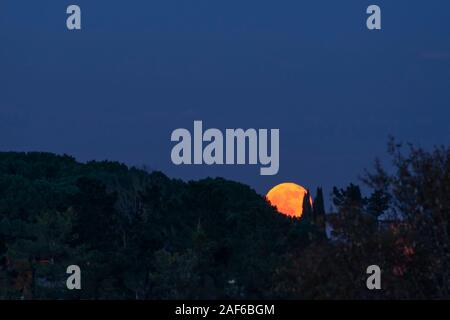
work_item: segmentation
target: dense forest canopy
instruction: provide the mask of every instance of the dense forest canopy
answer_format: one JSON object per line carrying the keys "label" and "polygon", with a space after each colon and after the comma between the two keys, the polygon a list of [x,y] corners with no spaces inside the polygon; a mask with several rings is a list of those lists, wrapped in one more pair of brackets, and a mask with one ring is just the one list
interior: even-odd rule
{"label": "dense forest canopy", "polygon": [[[366,174],[363,180],[373,191],[365,197],[356,184],[332,192],[334,211],[325,213],[321,188],[314,195],[314,205],[304,202],[304,215],[300,220],[281,215],[260,195],[247,186],[220,178],[186,182],[167,178],[163,173],[146,171],[109,161],[80,163],[70,156],[45,153],[0,152],[0,299],[167,299],[246,298],[331,299],[435,298],[450,297],[449,209],[450,205],[450,149],[437,147],[432,153],[412,147],[404,154],[400,145],[391,141],[389,151],[393,160],[394,172],[389,173],[377,162],[374,169]],[[379,265],[383,271],[383,291],[369,291],[366,287],[366,267],[373,264]],[[66,267],[75,264],[82,269],[82,290],[66,290]]]}

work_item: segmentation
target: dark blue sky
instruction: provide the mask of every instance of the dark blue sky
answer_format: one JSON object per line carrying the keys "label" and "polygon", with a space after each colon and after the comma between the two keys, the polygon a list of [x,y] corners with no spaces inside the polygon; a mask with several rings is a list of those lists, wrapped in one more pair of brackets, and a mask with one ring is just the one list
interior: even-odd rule
{"label": "dark blue sky", "polygon": [[[415,1],[407,0],[383,1],[327,1],[203,0],[187,1],[155,0],[111,1],[101,0],[45,1],[0,0],[0,151],[47,151],[72,154],[80,161],[110,159],[161,170],[170,176],[188,179],[210,176],[222,176],[249,184],[262,194],[277,182],[294,181],[311,188],[323,185],[327,194],[333,185],[343,186],[352,181],[378,156],[384,156],[388,134],[426,147],[450,143],[450,0]],[[205,127],[228,128],[280,128],[280,170],[278,176],[259,177],[259,166],[174,166],[170,160],[170,133],[177,128],[191,128],[194,120],[203,120]],[[82,32],[69,32],[66,28],[66,6],[77,3],[82,9]],[[382,31],[371,32],[365,28],[366,9],[372,3],[382,7]]]}

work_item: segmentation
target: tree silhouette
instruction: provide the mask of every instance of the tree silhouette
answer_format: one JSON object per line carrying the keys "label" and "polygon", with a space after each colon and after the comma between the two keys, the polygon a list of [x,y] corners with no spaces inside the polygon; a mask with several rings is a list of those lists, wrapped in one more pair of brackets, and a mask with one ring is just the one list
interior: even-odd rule
{"label": "tree silhouette", "polygon": [[[5,299],[209,299],[213,298],[362,299],[441,299],[450,297],[450,218],[450,149],[441,147],[428,151],[411,146],[407,149],[392,141],[388,147],[393,163],[388,173],[378,160],[372,171],[365,174],[362,181],[371,189],[366,197],[359,186],[354,184],[341,188],[333,188],[332,196],[333,210],[325,213],[322,187],[318,189],[311,207],[309,190],[303,200],[303,214],[300,219],[280,215],[263,197],[245,185],[220,178],[186,182],[169,178],[159,172],[148,172],[111,161],[79,163],[69,156],[59,156],[47,153],[0,153],[0,298]],[[83,270],[83,291],[69,293],[64,288],[65,268],[71,264],[78,264]],[[383,272],[383,282],[390,284],[378,292],[368,291],[365,285],[366,267],[373,264],[379,265]]]}

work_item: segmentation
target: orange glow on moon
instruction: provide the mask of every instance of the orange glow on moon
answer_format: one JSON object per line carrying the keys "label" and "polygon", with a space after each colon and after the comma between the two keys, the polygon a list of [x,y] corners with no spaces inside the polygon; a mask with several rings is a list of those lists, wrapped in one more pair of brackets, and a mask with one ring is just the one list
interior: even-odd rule
{"label": "orange glow on moon", "polygon": [[[272,205],[276,207],[279,212],[288,216],[300,218],[303,212],[303,201],[308,191],[303,187],[297,184],[293,183],[283,183],[274,187],[267,193],[266,198]],[[312,199],[310,196],[310,202],[312,206]]]}

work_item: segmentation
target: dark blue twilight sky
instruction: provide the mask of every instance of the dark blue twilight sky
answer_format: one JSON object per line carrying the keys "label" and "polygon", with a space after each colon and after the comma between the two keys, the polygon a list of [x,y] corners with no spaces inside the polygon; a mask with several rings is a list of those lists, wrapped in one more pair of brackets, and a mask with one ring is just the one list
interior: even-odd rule
{"label": "dark blue twilight sky", "polygon": [[[130,1],[82,0],[0,0],[0,151],[46,151],[71,154],[81,161],[109,159],[161,170],[172,177],[191,179],[209,176],[222,176],[249,184],[262,194],[279,181],[293,181],[311,188],[323,185],[327,194],[333,185],[343,186],[352,181],[378,156],[384,156],[388,134],[426,147],[450,143],[450,0],[415,1],[407,0],[278,1],[254,0],[134,0]],[[280,128],[281,141],[280,170],[277,176],[265,177],[259,175],[259,166],[174,166],[170,160],[170,133],[178,127],[191,128],[196,119],[203,120],[205,127],[230,128]],[[82,32],[69,32],[66,28],[66,6],[77,3],[82,9]],[[371,32],[365,27],[366,9],[372,3],[382,7],[382,31]]]}

